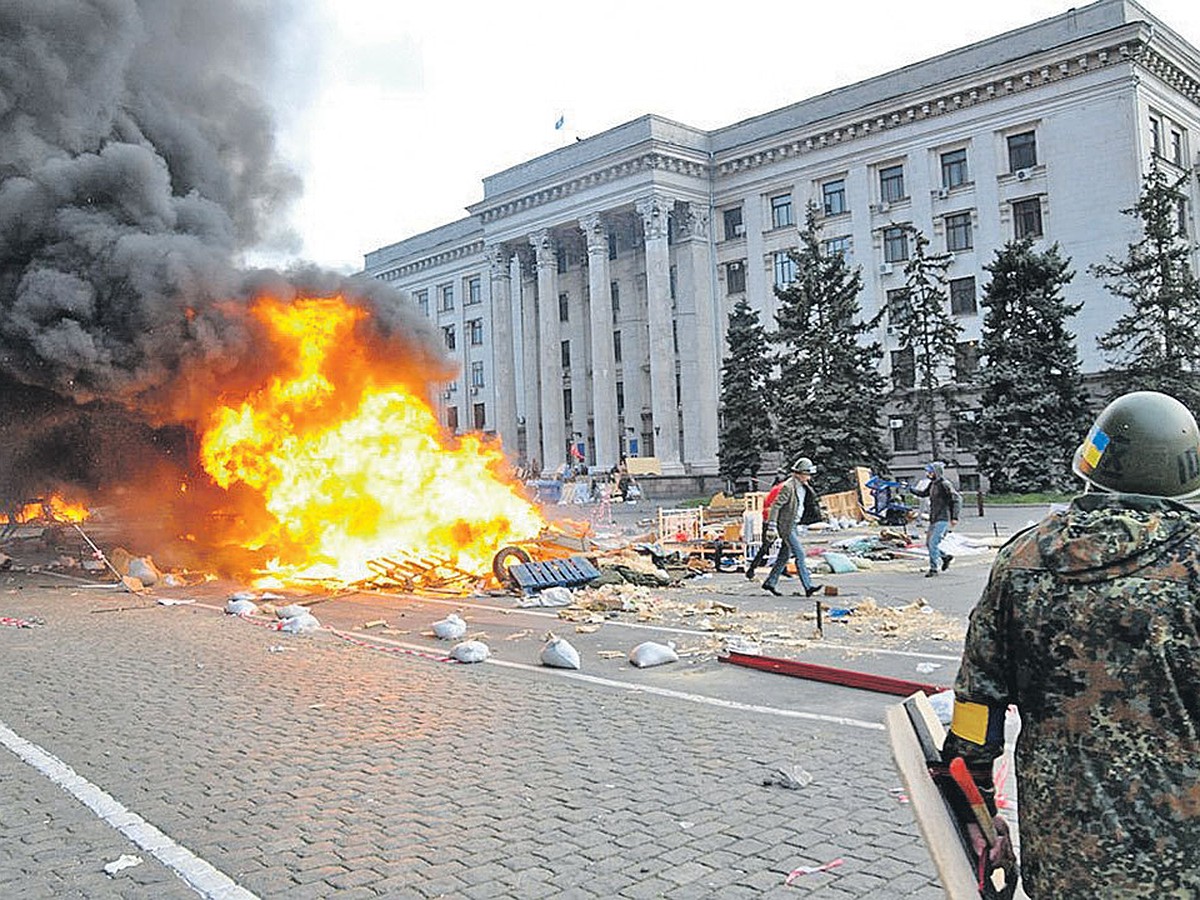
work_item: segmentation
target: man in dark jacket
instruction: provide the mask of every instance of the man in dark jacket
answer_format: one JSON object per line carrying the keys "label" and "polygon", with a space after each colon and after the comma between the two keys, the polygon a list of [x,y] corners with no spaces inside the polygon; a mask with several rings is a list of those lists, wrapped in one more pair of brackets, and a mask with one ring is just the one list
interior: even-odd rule
{"label": "man in dark jacket", "polygon": [[918,496],[929,497],[929,523],[926,538],[929,562],[926,577],[936,576],[949,567],[954,557],[940,552],[940,545],[946,533],[956,525],[961,512],[961,496],[945,477],[943,462],[935,461],[926,465],[925,470],[929,484],[920,488],[912,487],[912,492]]}
{"label": "man in dark jacket", "polygon": [[1200,431],[1192,414],[1176,399],[1151,391],[1117,397],[1100,415],[1075,456],[1074,471],[1093,489],[1012,540],[999,552],[983,595],[970,617],[945,757],[964,756],[986,788],[991,785],[991,762],[1003,752],[1004,714],[1009,703],[1019,707],[1021,728],[1016,747],[1021,863],[1027,893],[1036,899],[1200,897],[1200,514],[1177,501],[1200,494]]}
{"label": "man in dark jacket", "polygon": [[781,597],[777,584],[791,555],[795,558],[797,570],[807,597],[815,593],[820,587],[813,584],[806,562],[804,548],[800,541],[798,527],[820,521],[822,517],[815,492],[808,483],[817,470],[810,458],[800,457],[792,466],[791,477],[784,482],[771,507],[764,529],[763,544],[774,541],[776,535],[782,540],[773,566],[762,585],[763,589]]}

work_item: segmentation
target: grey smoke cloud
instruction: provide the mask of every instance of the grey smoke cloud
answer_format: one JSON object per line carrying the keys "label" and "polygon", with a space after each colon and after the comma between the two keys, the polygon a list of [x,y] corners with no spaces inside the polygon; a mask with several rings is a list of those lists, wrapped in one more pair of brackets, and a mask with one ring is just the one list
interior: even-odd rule
{"label": "grey smoke cloud", "polygon": [[[100,441],[113,430],[70,427],[70,423],[120,419],[158,425],[184,421],[232,376],[264,363],[245,301],[267,286],[284,298],[306,290],[343,292],[372,307],[380,340],[402,333],[434,347],[426,326],[383,284],[304,268],[286,274],[240,271],[236,263],[247,250],[288,240],[285,211],[301,190],[299,178],[280,161],[270,107],[264,98],[287,25],[299,11],[298,0],[0,0],[0,419],[11,420],[30,391],[38,397],[29,414],[0,441],[0,469],[21,469],[0,474],[0,492],[17,493],[34,485],[56,435],[86,433]],[[414,350],[435,372],[446,369],[438,350]],[[99,459],[105,448],[98,444],[86,456]]]}

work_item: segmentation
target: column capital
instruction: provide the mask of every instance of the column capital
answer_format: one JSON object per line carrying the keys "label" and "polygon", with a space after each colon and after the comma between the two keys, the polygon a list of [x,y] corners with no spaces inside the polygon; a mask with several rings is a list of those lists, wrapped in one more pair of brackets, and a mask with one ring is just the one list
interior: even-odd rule
{"label": "column capital", "polygon": [[598,212],[580,217],[579,228],[585,238],[588,256],[600,253],[607,254],[609,230],[605,220]]}
{"label": "column capital", "polygon": [[533,249],[536,264],[538,268],[553,266],[557,263],[556,257],[557,245],[549,229],[541,229],[529,235],[530,244]]}
{"label": "column capital", "polygon": [[698,238],[707,239],[709,231],[709,215],[707,207],[702,207],[695,203],[689,202],[683,204],[683,213],[678,222],[679,234],[680,238]]}
{"label": "column capital", "polygon": [[510,264],[514,250],[505,244],[497,243],[485,245],[484,254],[488,264],[491,279],[511,279]]}
{"label": "column capital", "polygon": [[669,216],[673,209],[675,200],[660,194],[652,194],[635,201],[635,209],[642,218],[646,239],[662,239],[666,237],[669,224]]}

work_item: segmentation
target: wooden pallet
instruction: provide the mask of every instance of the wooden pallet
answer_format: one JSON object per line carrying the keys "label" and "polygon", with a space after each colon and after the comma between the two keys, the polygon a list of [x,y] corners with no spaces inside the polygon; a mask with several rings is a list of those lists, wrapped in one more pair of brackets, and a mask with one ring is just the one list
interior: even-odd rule
{"label": "wooden pallet", "polygon": [[508,568],[508,573],[523,593],[529,593],[556,586],[573,587],[589,583],[600,576],[600,572],[586,557],[576,556],[567,558],[515,564]]}

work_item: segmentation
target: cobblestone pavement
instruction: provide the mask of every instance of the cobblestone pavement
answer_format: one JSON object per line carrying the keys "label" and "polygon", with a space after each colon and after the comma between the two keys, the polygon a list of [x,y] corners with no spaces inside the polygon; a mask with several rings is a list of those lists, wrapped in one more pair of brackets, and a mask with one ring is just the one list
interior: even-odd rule
{"label": "cobblestone pavement", "polygon": [[[456,665],[406,653],[370,651],[326,633],[291,637],[197,606],[160,607],[128,594],[50,586],[36,575],[12,575],[0,584],[0,615],[43,618],[43,627],[0,629],[0,723],[52,755],[245,889],[263,897],[899,897],[943,897],[899,786],[882,731],[585,681],[514,665]],[[0,897],[195,897],[183,880],[8,750],[0,749]],[[837,688],[798,689],[793,681],[745,671],[727,678],[759,679],[757,702],[844,716]],[[800,791],[762,784],[773,770],[798,766],[814,776]],[[678,674],[674,687],[704,694],[717,674],[697,672],[690,681]],[[145,861],[110,878],[102,867],[127,852]],[[784,884],[790,870],[840,860],[841,866]],[[370,609],[350,605],[327,612],[362,621]],[[790,704],[776,686],[790,681]]]}

